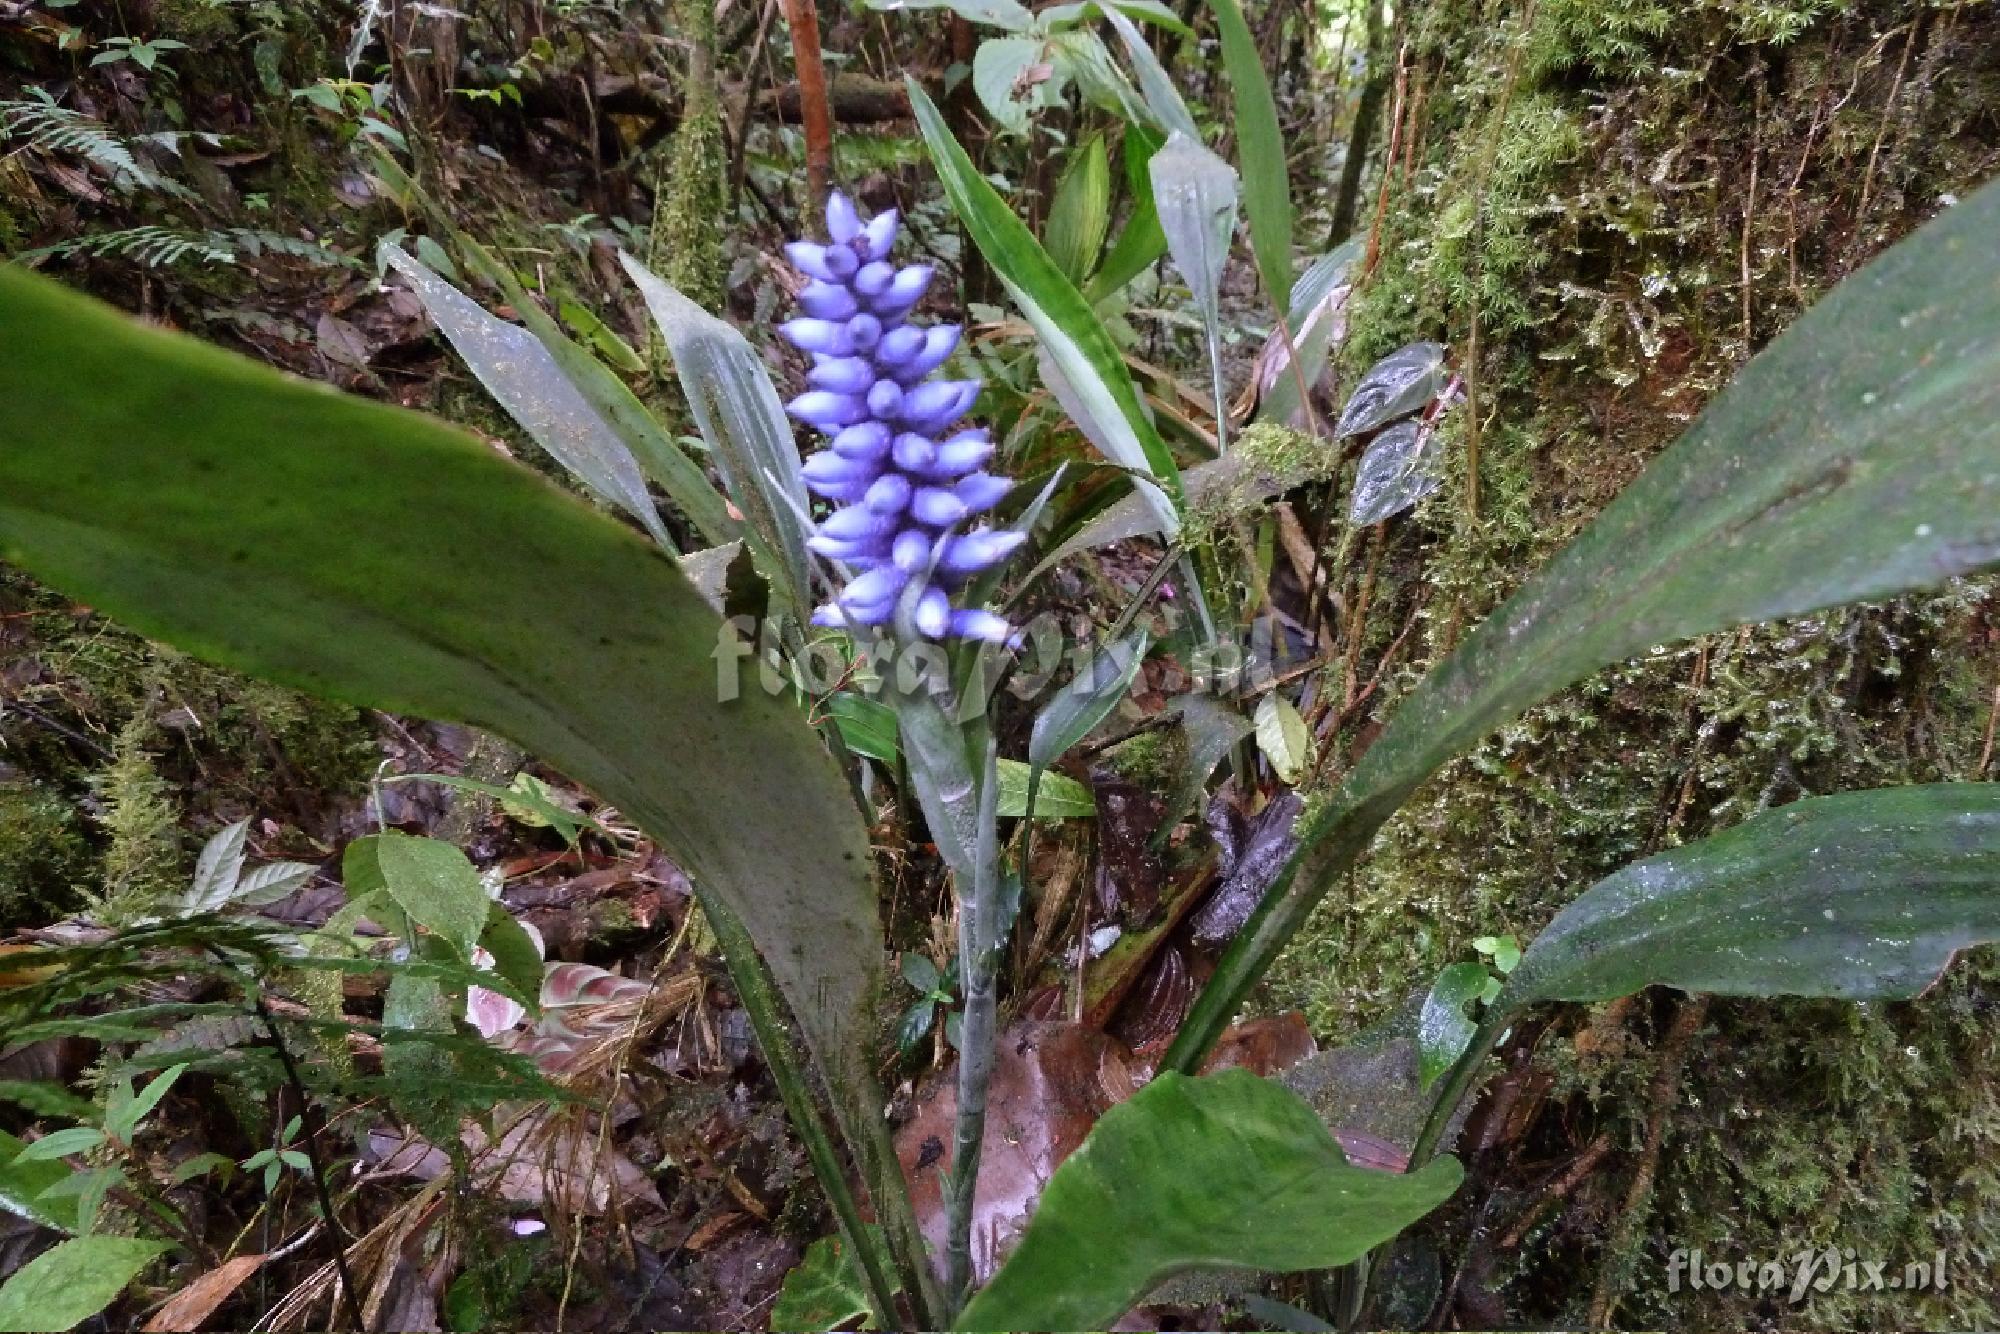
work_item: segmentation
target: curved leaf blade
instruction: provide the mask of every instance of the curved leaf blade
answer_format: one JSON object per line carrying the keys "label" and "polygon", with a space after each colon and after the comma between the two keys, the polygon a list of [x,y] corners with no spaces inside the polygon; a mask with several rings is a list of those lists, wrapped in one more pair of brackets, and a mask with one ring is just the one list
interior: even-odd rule
{"label": "curved leaf blade", "polygon": [[1687,432],[1409,695],[1302,841],[1300,850],[1221,963],[1168,1054],[1171,1068],[1193,1069],[1254,982],[1417,784],[1460,751],[1539,700],[1607,665],[1660,645],[1740,624],[1773,620],[1851,602],[1883,598],[2000,565],[2000,271],[1984,261],[2000,228],[2000,182],[1981,189],[1847,279],[1752,361]]}
{"label": "curved leaf blade", "polygon": [[1228,415],[1221,355],[1220,287],[1235,227],[1239,193],[1237,171],[1199,141],[1176,131],[1151,159],[1149,167],[1156,209],[1174,264],[1191,291],[1204,324],[1219,433],[1226,430]]}
{"label": "curved leaf blade", "polygon": [[154,1259],[169,1248],[166,1243],[142,1239],[92,1235],[67,1240],[32,1260],[0,1286],[0,1331],[65,1331],[104,1309]]}
{"label": "curved leaf blade", "polygon": [[2000,783],[1958,783],[1871,790],[1807,799],[1754,817],[1735,828],[1624,867],[1574,900],[1527,948],[1495,1004],[1509,1010],[1544,1000],[1600,1001],[1662,983],[1693,992],[1753,996],[1798,995],[1856,1000],[1909,998],[1929,987],[1960,949],[2000,938]]}
{"label": "curved leaf blade", "polygon": [[384,245],[381,259],[405,279],[437,326],[496,402],[552,457],[594,493],[632,514],[665,549],[675,549],[647,492],[645,477],[634,454],[604,421],[532,332],[497,318],[397,246]]}
{"label": "curved leaf blade", "polygon": [[1100,1119],[1084,1144],[1054,1173],[1014,1254],[961,1314],[957,1328],[969,1330],[1105,1329],[1159,1281],[1186,1269],[1225,1267],[1284,1272],[1331,1267],[1352,1261],[1433,1210],[1454,1192],[1463,1174],[1456,1160],[1441,1157],[1417,1173],[1399,1174],[1354,1167],[1307,1102],[1285,1087],[1238,1069],[1198,1078],[1164,1073]]}
{"label": "curved leaf blade", "polygon": [[690,411],[754,537],[761,540],[764,570],[802,622],[809,613],[810,578],[802,517],[811,505],[801,477],[801,460],[793,430],[763,362],[742,334],[660,279],[628,253],[620,251],[620,260],[662,333]]}
{"label": "curved leaf blade", "polygon": [[1252,34],[1238,0],[1211,0],[1221,41],[1222,56],[1232,90],[1239,147],[1239,164],[1249,185],[1245,203],[1257,267],[1272,303],[1288,302],[1292,287],[1292,206],[1289,185],[1289,161],[1272,91]]}
{"label": "curved leaf blade", "polygon": [[0,396],[9,406],[6,448],[0,450],[0,555],[143,632],[234,668],[364,705],[471,724],[507,736],[623,809],[698,881],[743,917],[833,1086],[852,1136],[871,1124],[881,1105],[864,1052],[881,963],[869,846],[842,776],[789,702],[734,685],[745,648],[664,554],[615,522],[442,423],[297,382],[187,338],[150,330],[40,277],[0,267]]}
{"label": "curved leaf blade", "polygon": [[1158,490],[1149,492],[1164,529],[1177,533],[1182,494],[1178,468],[1144,409],[1123,360],[1090,307],[966,155],[920,84],[912,77],[906,81],[916,117],[953,209],[1035,332],[1043,351],[1065,379],[1081,418],[1078,423],[1114,462],[1151,478]]}
{"label": "curved leaf blade", "polygon": [[1085,737],[1110,714],[1127,693],[1142,664],[1150,643],[1149,633],[1141,627],[1114,644],[1099,648],[1072,678],[1038,713],[1032,725],[1027,761],[1032,769],[1045,769]]}

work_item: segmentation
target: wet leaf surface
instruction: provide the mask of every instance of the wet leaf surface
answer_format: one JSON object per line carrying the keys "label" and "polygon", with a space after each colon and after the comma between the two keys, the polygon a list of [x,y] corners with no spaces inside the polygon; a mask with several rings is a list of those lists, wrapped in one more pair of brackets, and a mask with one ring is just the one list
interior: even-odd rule
{"label": "wet leaf surface", "polygon": [[1389,354],[1373,365],[1356,386],[1342,410],[1336,429],[1338,439],[1369,432],[1422,409],[1444,385],[1444,345],[1433,342],[1414,342]]}
{"label": "wet leaf surface", "polygon": [[1359,527],[1381,522],[1411,508],[1442,485],[1441,463],[1442,439],[1436,430],[1424,423],[1406,420],[1391,425],[1371,441],[1361,460],[1350,501],[1349,521]]}

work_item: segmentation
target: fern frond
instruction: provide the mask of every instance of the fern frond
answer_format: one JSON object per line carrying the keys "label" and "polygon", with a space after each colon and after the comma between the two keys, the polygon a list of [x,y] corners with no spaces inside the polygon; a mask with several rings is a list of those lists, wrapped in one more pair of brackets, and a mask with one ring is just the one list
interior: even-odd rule
{"label": "fern frond", "polygon": [[0,100],[0,142],[25,137],[27,147],[45,152],[62,153],[82,158],[103,173],[117,190],[150,189],[189,199],[191,191],[139,162],[127,142],[101,122],[58,104],[45,96],[23,100]]}

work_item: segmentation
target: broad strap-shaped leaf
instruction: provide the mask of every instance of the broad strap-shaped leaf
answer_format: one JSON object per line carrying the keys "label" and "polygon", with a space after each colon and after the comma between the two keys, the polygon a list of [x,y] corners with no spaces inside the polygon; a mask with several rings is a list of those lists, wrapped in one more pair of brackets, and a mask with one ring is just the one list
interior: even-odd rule
{"label": "broad strap-shaped leaf", "polygon": [[1240,168],[1247,182],[1245,205],[1257,267],[1273,304],[1288,301],[1292,288],[1292,206],[1289,188],[1289,159],[1271,87],[1239,0],[1209,0],[1217,21],[1224,63],[1233,96]]}
{"label": "broad strap-shaped leaf", "polygon": [[1190,289],[1204,324],[1219,438],[1227,430],[1227,394],[1221,359],[1220,287],[1235,227],[1239,193],[1237,171],[1199,141],[1176,131],[1152,158],[1149,167],[1156,210],[1175,266]]}
{"label": "broad strap-shaped leaf", "polygon": [[1932,984],[1959,949],[2000,938],[2000,782],[1907,786],[1812,798],[1761,814],[1727,831],[1632,864],[1599,882],[1568,906],[1528,947],[1495,1003],[1506,1012],[1543,1000],[1600,1001],[1627,995],[1658,982],[1692,992],[1753,996],[1800,995],[1860,1000],[1909,998]]}
{"label": "broad strap-shaped leaf", "polygon": [[384,245],[381,259],[407,282],[437,326],[496,402],[552,457],[599,497],[630,512],[669,552],[674,549],[646,487],[646,478],[635,456],[583,396],[532,331],[494,317],[450,283],[394,245]]}
{"label": "broad strap-shaped leaf", "polygon": [[1844,282],[1751,362],[1684,435],[1598,516],[1590,527],[1494,612],[1406,699],[1303,840],[1299,852],[1217,969],[1168,1056],[1173,1068],[1194,1068],[1251,986],[1414,787],[1453,756],[1542,698],[1598,670],[1650,648],[1739,624],[1772,620],[1850,602],[1885,598],[2000,564],[2000,268],[1990,263],[2000,226],[2000,182],[1979,190]]}
{"label": "broad strap-shaped leaf", "polygon": [[735,501],[747,517],[752,538],[761,545],[765,571],[801,622],[809,614],[811,589],[803,518],[810,504],[802,479],[800,455],[789,418],[761,359],[742,334],[657,277],[628,253],[620,252],[621,263],[637,287],[665,340],[687,403]]}
{"label": "broad strap-shaped leaf", "polygon": [[[1315,260],[1293,285],[1287,319],[1292,344],[1288,351],[1284,338],[1273,335],[1258,363],[1258,419],[1286,424],[1303,424],[1306,418],[1301,385],[1316,386],[1328,371],[1330,350],[1346,332],[1346,304],[1352,288],[1347,279],[1350,266],[1361,250],[1361,239],[1353,238]],[[1291,365],[1290,356],[1294,350],[1304,373],[1303,378]]]}
{"label": "broad strap-shaped leaf", "polygon": [[165,1242],[133,1238],[93,1235],[67,1240],[25,1264],[0,1287],[0,1331],[65,1331],[105,1309],[142,1270],[169,1247]]}
{"label": "broad strap-shaped leaf", "polygon": [[1115,462],[1152,480],[1139,483],[1168,533],[1178,532],[1182,495],[1178,468],[1146,413],[1123,360],[1087,302],[1050,259],[1026,227],[972,163],[919,83],[912,77],[906,81],[915,115],[954,211],[1035,332],[1042,349],[1067,383],[1084,432]]}
{"label": "broad strap-shaped leaf", "polygon": [[852,1135],[880,1113],[865,1051],[881,956],[867,836],[842,777],[799,710],[735,675],[747,652],[665,555],[619,524],[443,423],[304,384],[190,339],[154,331],[35,275],[0,267],[0,400],[8,405],[0,462],[0,555],[139,630],[215,661],[307,690],[417,716],[459,720],[505,735],[614,803],[744,920],[833,1084]]}
{"label": "broad strap-shaped leaf", "polygon": [[1015,1252],[960,1316],[958,1328],[969,1330],[1070,1330],[1106,1328],[1156,1284],[1182,1270],[1238,1267],[1284,1273],[1349,1263],[1427,1214],[1450,1196],[1463,1176],[1457,1161],[1442,1157],[1412,1175],[1353,1167],[1311,1107],[1292,1090],[1239,1069],[1197,1078],[1164,1073],[1101,1119],[1083,1145],[1056,1169]]}

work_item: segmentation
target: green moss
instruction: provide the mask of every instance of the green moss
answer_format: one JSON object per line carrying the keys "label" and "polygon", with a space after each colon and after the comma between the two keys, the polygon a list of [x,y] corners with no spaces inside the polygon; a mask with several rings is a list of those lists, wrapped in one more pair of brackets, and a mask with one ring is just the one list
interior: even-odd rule
{"label": "green moss", "polygon": [[186,869],[184,851],[178,828],[179,812],[144,745],[152,729],[142,720],[134,720],[119,733],[112,763],[98,779],[102,826],[110,841],[104,855],[97,911],[110,923],[121,924],[155,912],[182,888]]}
{"label": "green moss", "polygon": [[0,782],[0,929],[44,924],[74,909],[80,897],[78,887],[88,879],[91,857],[73,805],[52,792],[32,783]]}
{"label": "green moss", "polygon": [[[1755,4],[1726,0],[1671,11],[1637,0],[1476,5],[1467,0],[1414,13],[1411,68],[1427,99],[1416,169],[1393,177],[1379,267],[1355,298],[1341,364],[1349,382],[1379,356],[1419,337],[1443,340],[1479,391],[1477,505],[1464,466],[1473,442],[1467,413],[1446,421],[1447,484],[1386,537],[1359,639],[1364,677],[1413,615],[1418,627],[1343,750],[1395,710],[1397,698],[1672,441],[1751,353],[1872,249],[1900,234],[1941,194],[1969,189],[2000,133],[1970,107],[1994,93],[1994,71],[1970,55],[2000,38],[2000,20],[1939,22],[1895,98],[1897,54],[1867,58],[1824,3]],[[1679,1093],[1662,1112],[1649,1096],[1660,1019],[1646,1000],[1624,1015],[1618,1060],[1590,1065],[1569,1057],[1565,1014],[1540,1049],[1558,1082],[1527,1158],[1564,1161],[1601,1129],[1620,1150],[1516,1252],[1497,1257],[1509,1317],[1530,1323],[1580,1322],[1602,1269],[1617,1275],[1619,1326],[1845,1328],[1994,1323],[2000,1225],[1993,1138],[2000,1133],[1995,964],[1970,959],[1921,1002],[1893,1007],[1716,1001]],[[1536,708],[1436,775],[1393,819],[1349,884],[1324,904],[1270,978],[1270,1003],[1304,1007],[1322,1034],[1346,1038],[1395,1008],[1484,933],[1534,934],[1582,889],[1631,860],[1804,794],[1976,776],[1999,662],[1986,641],[1996,585],[1987,582],[1676,646],[1612,669]],[[1794,1309],[1737,1294],[1666,1294],[1666,1256],[1679,1245],[1739,1259],[1832,1242],[1897,1265],[1948,1249],[1954,1286],[1936,1295],[1830,1292]],[[1628,1254],[1608,1255],[1649,1118],[1666,1116],[1667,1149]],[[1905,32],[1921,6],[1906,2],[1870,12],[1870,32]],[[1364,561],[1348,551],[1346,595],[1353,606]],[[1763,164],[1756,209],[1745,218],[1751,161]],[[1799,178],[1796,196],[1768,185],[1778,166]],[[1856,94],[1830,116],[1820,95],[1826,87]],[[1867,177],[1869,225],[1854,223]]]}
{"label": "green moss", "polygon": [[1141,787],[1164,795],[1173,791],[1187,765],[1187,742],[1180,728],[1162,728],[1136,735],[1107,750],[1103,757],[1105,763],[1121,776]]}
{"label": "green moss", "polygon": [[228,5],[217,0],[156,0],[153,10],[153,19],[158,35],[181,41],[197,53],[210,51],[235,41],[241,35],[236,14]]}
{"label": "green moss", "polygon": [[662,277],[712,313],[723,309],[725,269],[721,245],[727,222],[728,188],[728,156],[714,74],[714,21],[711,7],[700,2],[686,5],[694,53],[685,89],[681,122],[668,142],[656,193],[656,209],[650,236],[649,263]]}

